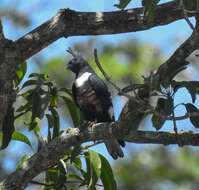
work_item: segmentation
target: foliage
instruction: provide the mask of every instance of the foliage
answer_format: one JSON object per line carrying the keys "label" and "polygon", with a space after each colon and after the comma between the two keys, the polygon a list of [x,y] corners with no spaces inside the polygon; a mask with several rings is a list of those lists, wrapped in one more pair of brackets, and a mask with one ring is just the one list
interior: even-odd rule
{"label": "foliage", "polygon": [[[153,23],[153,22],[155,18],[155,11],[156,7],[160,1],[161,0],[140,0],[143,8],[143,15],[145,20],[149,23]],[[197,11],[197,0],[175,0],[179,7],[183,8],[185,12],[190,11]],[[134,0],[119,0],[119,2],[120,3],[113,5],[119,9],[124,10],[129,4],[129,3]]]}
{"label": "foliage", "polygon": [[[31,146],[31,143],[27,136],[14,130],[14,121],[29,113],[29,121],[27,120],[25,124],[35,135],[38,140],[38,150],[42,144],[40,143],[48,143],[62,133],[60,126],[60,115],[58,109],[58,102],[62,100],[68,109],[74,125],[77,126],[80,124],[80,113],[75,105],[71,95],[71,91],[65,88],[56,88],[49,78],[47,74],[31,73],[28,78],[21,86],[19,85],[26,71],[26,67],[21,66],[17,72],[17,78],[15,82],[18,92],[18,98],[23,99],[24,104],[19,106],[15,111],[9,112],[12,116],[13,120],[9,119],[9,121],[12,126],[11,128],[6,127],[7,131],[3,131],[0,137],[2,138],[2,148],[6,148],[11,140],[17,140],[25,143]],[[84,186],[91,190],[96,189],[96,186],[104,186],[104,190],[112,190],[116,189],[116,184],[112,170],[110,165],[106,158],[94,151],[88,150],[88,148],[78,145],[69,150],[63,159],[61,159],[57,165],[51,168],[46,171],[45,184],[44,189],[64,189],[70,187],[74,189]],[[47,138],[45,141],[41,135],[39,120],[46,119],[48,122],[48,131]],[[19,162],[16,169],[20,169],[25,161],[30,157],[24,155]],[[83,159],[86,164],[86,168],[83,167]],[[6,125],[8,125],[7,121]]]}
{"label": "foliage", "polygon": [[[94,151],[89,150],[87,146],[77,145],[68,150],[64,158],[60,159],[58,164],[51,168],[45,171],[45,179],[41,179],[46,190],[57,189],[74,189],[85,188],[92,190],[102,186],[106,190],[120,189],[147,189],[158,189],[164,188],[165,184],[170,183],[177,188],[183,186],[184,183],[188,183],[192,187],[198,187],[198,154],[193,152],[188,149],[174,155],[166,149],[160,148],[153,150],[155,151],[147,150],[141,151],[132,156],[133,160],[122,161],[117,164],[116,170],[119,177],[117,186],[111,166],[107,159],[102,155]],[[61,134],[62,130],[61,121],[63,108],[67,110],[68,115],[71,119],[71,123],[75,126],[79,125],[81,121],[81,114],[75,105],[71,94],[71,90],[64,87],[71,83],[70,73],[63,74],[64,67],[63,60],[59,58],[48,60],[40,73],[33,73],[29,75],[27,80],[23,82],[27,69],[26,63],[22,63],[16,74],[15,87],[17,91],[17,101],[20,102],[18,106],[11,107],[6,116],[2,132],[0,133],[1,145],[1,149],[5,149],[13,139],[25,143],[31,147],[33,143],[29,137],[16,129],[15,123],[20,119],[24,122],[25,127],[38,139],[38,151],[43,143],[48,143]],[[100,60],[103,64],[103,68],[109,73],[114,81],[120,81],[121,85],[132,82],[139,82],[142,87],[143,80],[142,75],[147,75],[161,63],[162,59],[159,50],[150,45],[140,44],[134,40],[129,40],[129,42],[120,43],[120,46],[114,47],[108,44],[102,45],[101,50]],[[152,115],[151,121],[155,130],[161,130],[166,120],[173,121],[174,129],[178,118],[175,115],[177,106],[183,106],[187,109],[183,119],[189,118],[194,127],[199,128],[199,110],[195,104],[199,92],[198,88],[199,84],[197,81],[175,81],[174,78],[180,71],[172,73],[168,81],[162,81],[162,83],[150,81],[151,94],[157,98],[157,103],[155,106],[149,105],[148,114]],[[148,23],[153,23],[156,18],[155,10],[160,0],[140,0],[143,10],[143,19]],[[192,99],[192,103],[182,103],[175,105],[175,96],[179,88],[186,88]],[[179,6],[185,11],[194,11],[196,6],[196,1],[176,0]],[[91,47],[89,43],[76,44],[81,52],[87,57],[91,57],[91,49],[100,42],[95,41]],[[23,15],[13,11],[13,13],[10,17],[15,23],[24,26],[29,26],[29,19],[23,19]],[[132,0],[121,0],[114,6],[120,9],[124,10]],[[19,169],[23,166],[24,161],[28,159],[29,155],[24,155],[19,162],[16,168]],[[44,120],[47,122],[47,132],[46,139],[42,134],[42,130],[45,126],[40,123]],[[92,58],[90,60],[92,67],[96,70],[98,70]],[[1,174],[5,173],[0,166]],[[49,73],[51,77],[44,73]],[[4,14],[1,10],[0,14]]]}
{"label": "foliage", "polygon": [[186,148],[175,150],[161,146],[161,147],[153,147],[148,148],[141,146],[138,151],[131,152],[127,159],[119,161],[114,164],[114,170],[116,174],[119,185],[118,189],[125,190],[137,189],[142,190],[162,190],[166,189],[177,190],[198,190],[198,179],[199,175],[198,170],[199,166],[198,161],[199,152],[190,148]]}
{"label": "foliage", "polygon": [[[26,117],[25,125],[35,136],[38,140],[38,150],[43,143],[48,143],[62,133],[60,121],[61,108],[65,107],[70,115],[73,126],[79,126],[81,117],[79,111],[75,105],[71,94],[71,90],[62,87],[63,82],[64,83],[62,79],[57,79],[63,69],[56,69],[58,74],[53,77],[59,81],[55,84],[47,74],[33,73],[28,76],[27,80],[22,83],[24,77],[27,69],[25,63],[18,69],[15,83],[18,94],[18,99],[23,102],[19,106],[14,108],[13,112],[8,112],[14,114],[12,119],[17,120]],[[105,189],[117,189],[116,182],[110,165],[106,158],[100,154],[90,150],[86,147],[80,145],[76,145],[72,149],[68,150],[64,158],[62,158],[56,166],[48,169],[45,173],[45,185],[44,189],[62,189],[70,187],[76,189],[86,186],[89,189],[95,189],[99,186],[104,186]],[[150,83],[151,93],[158,98],[156,107],[150,106],[148,112],[152,114],[152,122],[156,130],[160,130],[163,126],[166,120],[170,120],[171,116],[175,122],[175,109],[180,105],[185,107],[190,120],[194,127],[198,127],[198,119],[197,115],[192,115],[199,112],[197,108],[192,103],[184,104],[174,105],[175,93],[181,88],[186,88],[191,95],[193,103],[195,102],[198,91],[198,82],[194,81],[176,81],[172,79],[164,84]],[[136,68],[136,73],[140,69],[140,72],[147,68],[145,63],[141,70],[137,65],[142,65],[141,62],[144,61],[139,53],[141,48],[143,55],[147,50],[147,46],[136,45],[138,43],[131,44],[127,42],[118,47],[112,48],[108,45],[104,46],[103,53],[99,59],[103,62],[109,62],[109,64],[105,65],[105,70],[110,71],[113,66],[115,68],[112,74],[112,78],[118,80],[122,80],[123,76],[135,77],[131,68]],[[14,126],[12,126],[8,132],[2,134],[2,148],[6,148],[11,140],[17,140],[25,143],[31,146],[31,142],[30,139],[19,131],[14,131]],[[127,59],[125,60],[134,60],[135,64],[124,65],[115,57],[118,53],[123,54]],[[47,138],[45,139],[41,134],[41,124],[40,120],[47,120]],[[45,72],[49,71],[54,69],[53,65],[60,61],[60,59],[54,59],[47,63]],[[26,154],[21,159],[17,167],[20,168],[28,157]],[[153,68],[158,62],[157,60],[153,62],[154,58],[152,55]],[[93,62],[91,62],[92,66],[96,69]],[[121,71],[121,69],[126,67],[127,69]],[[86,49],[83,43],[82,48]],[[70,78],[66,79],[69,83]],[[131,53],[133,49],[134,54]],[[149,60],[146,61],[150,64]],[[128,81],[126,78],[124,81]]]}

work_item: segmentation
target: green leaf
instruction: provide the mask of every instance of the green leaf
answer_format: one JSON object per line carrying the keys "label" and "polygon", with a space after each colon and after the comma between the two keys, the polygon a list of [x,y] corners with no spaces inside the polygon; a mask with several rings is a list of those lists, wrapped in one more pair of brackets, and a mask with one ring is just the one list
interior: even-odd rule
{"label": "green leaf", "polygon": [[49,79],[49,76],[46,74],[35,73],[31,73],[29,76],[29,78],[35,77],[38,78],[45,80]]}
{"label": "green leaf", "polygon": [[72,94],[71,89],[63,88],[61,88],[57,91],[66,93],[66,95],[70,95],[68,96],[72,97]]}
{"label": "green leaf", "polygon": [[28,102],[26,104],[19,107],[16,111],[16,112],[20,112],[28,110],[31,106],[31,104],[32,103]]}
{"label": "green leaf", "polygon": [[29,129],[30,131],[35,129],[38,125],[38,122],[36,121],[34,121],[29,124]]}
{"label": "green leaf", "polygon": [[168,116],[172,113],[174,107],[173,98],[171,97],[167,97],[169,98],[165,99],[163,112],[164,112],[165,115]]}
{"label": "green leaf", "polygon": [[14,140],[26,143],[28,145],[32,148],[31,142],[30,141],[27,136],[26,136],[23,134],[19,132],[15,131],[12,135],[12,140]]}
{"label": "green leaf", "polygon": [[59,168],[62,174],[63,173],[65,176],[67,173],[67,167],[65,162],[63,161],[65,160],[60,159],[59,164]]}
{"label": "green leaf", "polygon": [[57,182],[58,176],[58,169],[54,167],[53,167],[49,169],[48,169],[46,173],[45,181],[48,182],[53,182],[53,184],[56,180]]}
{"label": "green leaf", "polygon": [[92,190],[95,189],[95,186],[101,174],[101,160],[99,154],[93,151],[89,150],[89,151],[84,153],[85,155],[86,163],[87,167],[87,171],[88,177],[89,178],[87,182],[88,182],[88,186],[87,188],[88,190]]}
{"label": "green leaf", "polygon": [[82,169],[82,163],[80,157],[75,157],[75,159],[73,159],[73,162],[76,168],[81,169]]}
{"label": "green leaf", "polygon": [[50,110],[52,114],[53,122],[53,137],[51,138],[54,138],[58,136],[60,131],[60,126],[59,115],[56,109],[52,107],[50,107]]}
{"label": "green leaf", "polygon": [[151,119],[152,121],[152,123],[156,130],[158,130],[162,128],[165,122],[165,119],[163,119],[160,117],[154,114]]}
{"label": "green leaf", "polygon": [[40,77],[42,75],[38,73],[31,73],[29,76],[29,78],[36,77]]}
{"label": "green leaf", "polygon": [[101,175],[100,177],[104,187],[104,190],[117,190],[117,186],[113,173],[112,169],[109,163],[104,156],[103,156],[99,154],[101,161]]}
{"label": "green leaf", "polygon": [[61,96],[63,99],[65,103],[66,104],[71,116],[74,126],[78,126],[80,123],[80,112],[76,105],[75,104],[73,100],[67,97]]}
{"label": "green leaf", "polygon": [[20,65],[16,72],[16,79],[15,80],[16,86],[18,86],[20,82],[21,82],[25,75],[27,70],[27,63],[25,62],[21,64]]}
{"label": "green leaf", "polygon": [[53,124],[53,119],[52,115],[48,114],[46,114],[46,117],[48,121],[48,135],[47,138],[49,143],[52,139],[51,132],[51,130],[49,129],[53,128],[54,122]]}
{"label": "green leaf", "polygon": [[[187,103],[186,105],[185,103],[185,107],[187,111],[187,112],[191,114],[192,113],[198,113],[199,115],[199,109],[195,106],[193,104]],[[195,117],[191,116],[189,118],[191,123],[192,123],[194,127],[199,128],[199,116],[193,116]]]}
{"label": "green leaf", "polygon": [[119,9],[123,9],[132,1],[130,0],[118,0],[120,1],[119,4],[118,4],[113,5]]}
{"label": "green leaf", "polygon": [[53,107],[57,107],[58,96],[57,89],[56,88],[52,88],[50,91],[51,97],[50,102],[50,106]]}
{"label": "green leaf", "polygon": [[53,85],[53,82],[44,82],[44,85],[48,86],[50,89]]}
{"label": "green leaf", "polygon": [[[170,96],[168,99],[160,98],[158,100],[157,105],[155,109],[155,112],[163,116],[168,116],[172,113],[173,107],[173,100]],[[152,119],[151,118],[153,125],[156,129],[157,130],[161,129],[165,122],[165,119],[155,114],[153,114]]]}
{"label": "green leaf", "polygon": [[[42,119],[46,110],[46,109],[48,106],[50,98],[50,96],[47,92],[44,94],[40,94],[40,92],[39,91],[35,91],[32,97],[32,110],[31,123],[34,123],[36,118]],[[34,129],[31,126],[30,130]]]}
{"label": "green leaf", "polygon": [[26,81],[22,86],[22,89],[28,86],[37,85],[37,80],[30,80]]}
{"label": "green leaf", "polygon": [[65,185],[66,180],[67,178],[66,173],[67,175],[67,167],[65,162],[61,159],[60,160],[58,166],[58,177],[55,183],[55,189],[59,189],[61,190]]}
{"label": "green leaf", "polygon": [[[33,96],[32,99],[32,110],[31,123],[34,123],[34,121],[36,118],[37,116],[39,119],[40,114],[41,104],[41,97],[39,93],[40,92],[35,91]],[[33,128],[30,128],[31,131]]]}
{"label": "green leaf", "polygon": [[2,134],[3,132],[2,142],[1,149],[2,149],[6,148],[11,140],[12,136],[13,133],[15,129],[14,126],[14,109],[15,108],[11,107],[10,108],[9,107],[6,115],[3,121]]}
{"label": "green leaf", "polygon": [[84,181],[84,178],[83,177],[78,175],[74,173],[70,173],[68,176],[69,178],[76,179],[80,180],[82,183],[80,184],[84,183],[85,185]]}
{"label": "green leaf", "polygon": [[[12,134],[11,140],[19,141],[25,143],[31,147],[32,149],[32,146],[30,140],[29,141],[28,137],[21,133],[16,131],[15,130]],[[3,137],[3,133],[1,132],[0,132],[0,137],[1,141]]]}
{"label": "green leaf", "polygon": [[144,7],[144,16],[148,19],[146,20],[150,23],[153,23],[155,16],[155,10],[157,3],[158,5],[159,0],[142,0],[142,4]]}
{"label": "green leaf", "polygon": [[49,128],[53,128],[53,123],[54,125],[53,120],[53,119],[52,115],[48,114],[46,114],[47,120],[48,120],[48,124]]}
{"label": "green leaf", "polygon": [[80,156],[81,151],[82,153],[82,149],[81,145],[78,145],[74,146],[74,147],[71,153],[70,163],[71,162],[72,163],[79,154]]}

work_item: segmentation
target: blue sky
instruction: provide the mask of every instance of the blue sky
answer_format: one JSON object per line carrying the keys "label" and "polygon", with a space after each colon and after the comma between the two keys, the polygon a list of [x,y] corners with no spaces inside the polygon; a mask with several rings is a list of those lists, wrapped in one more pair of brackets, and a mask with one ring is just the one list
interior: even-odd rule
{"label": "blue sky", "polygon": [[[38,26],[53,16],[57,13],[59,9],[64,8],[68,8],[73,9],[79,11],[113,11],[117,9],[113,5],[119,1],[115,0],[92,0],[58,0],[54,1],[44,0],[29,0],[27,1],[23,0],[19,1],[7,0],[1,0],[1,6],[11,6],[16,7],[19,11],[24,12],[29,15],[32,22],[31,26],[25,29],[18,28],[13,26],[7,18],[3,19],[4,30],[6,37],[15,40],[22,36],[26,33]],[[191,30],[185,21],[178,21],[166,26],[157,27],[146,31],[131,33],[112,35],[97,36],[96,38],[107,42],[117,44],[121,43],[121,40],[132,39],[137,39],[144,43],[151,43],[161,48],[164,53],[166,59],[170,54],[176,49],[180,43],[190,35]],[[84,36],[82,37],[73,37],[66,39],[62,38],[40,52],[38,54],[42,55],[44,58],[49,59],[55,56],[63,56],[66,49],[76,42],[87,40],[89,36]],[[22,148],[20,144],[15,142],[15,146],[9,148],[10,153],[17,150],[18,148],[22,155],[24,151],[28,152],[30,151],[28,147]],[[190,101],[190,97],[184,97],[184,92],[183,90],[179,92],[179,97],[176,101],[181,101],[183,97],[188,101]],[[109,155],[104,150],[101,145],[96,147],[96,150],[102,152],[110,159]],[[14,165],[8,157],[6,164],[9,169],[13,169]],[[140,4],[140,1],[134,0],[128,7],[133,7]],[[30,70],[34,64],[30,58],[29,63]],[[188,124],[183,121],[182,125]],[[179,109],[179,113],[184,110]],[[168,125],[167,129],[170,129]]]}
{"label": "blue sky", "polygon": [[[20,11],[25,13],[30,16],[32,22],[31,26],[25,29],[11,27],[10,22],[6,19],[4,19],[4,30],[7,37],[14,40],[18,38],[24,34],[38,26],[53,16],[57,13],[59,9],[65,8],[69,8],[78,11],[111,11],[118,10],[113,5],[117,3],[117,0],[108,0],[110,1],[100,0],[91,1],[85,0],[55,0],[57,1],[39,0],[19,1],[3,0],[2,5],[6,6],[10,6],[11,1],[15,7]],[[97,36],[97,38],[117,44],[120,40],[124,40],[127,38],[137,38],[143,42],[150,43],[160,46],[167,55],[171,53],[177,46],[182,39],[190,34],[191,30],[185,21],[178,21],[174,23],[166,26],[156,27],[147,31],[123,34],[101,36]],[[51,45],[40,53],[47,57],[63,54],[63,50],[68,46],[78,41],[84,40],[88,37],[73,37],[66,39],[61,39]],[[140,5],[140,0],[134,0],[129,4],[128,8],[135,7],[136,5]]]}

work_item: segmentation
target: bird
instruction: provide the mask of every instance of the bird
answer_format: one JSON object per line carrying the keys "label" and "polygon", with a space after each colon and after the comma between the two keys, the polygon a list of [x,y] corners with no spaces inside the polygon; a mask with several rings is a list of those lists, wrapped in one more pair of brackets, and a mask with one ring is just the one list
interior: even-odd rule
{"label": "bird", "polygon": [[[74,57],[67,63],[67,69],[71,71],[75,74],[75,79],[72,85],[72,92],[73,98],[76,104],[79,108],[83,115],[85,120],[91,122],[112,122],[115,120],[113,110],[113,105],[111,99],[111,95],[106,84],[104,82],[95,72],[85,59],[80,55],[75,53],[70,49],[66,50]],[[105,145],[109,153],[113,159],[116,159],[124,156],[121,146],[125,148],[125,142],[121,140],[116,139],[116,138],[112,136],[109,138],[104,140]]]}

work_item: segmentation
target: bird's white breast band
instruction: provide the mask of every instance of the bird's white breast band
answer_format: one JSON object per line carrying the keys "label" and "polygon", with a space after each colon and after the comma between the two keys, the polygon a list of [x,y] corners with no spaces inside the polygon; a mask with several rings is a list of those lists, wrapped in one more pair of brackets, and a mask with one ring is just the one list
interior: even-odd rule
{"label": "bird's white breast band", "polygon": [[75,84],[77,88],[82,86],[88,79],[89,77],[92,73],[86,72],[84,73],[79,77],[76,79]]}

